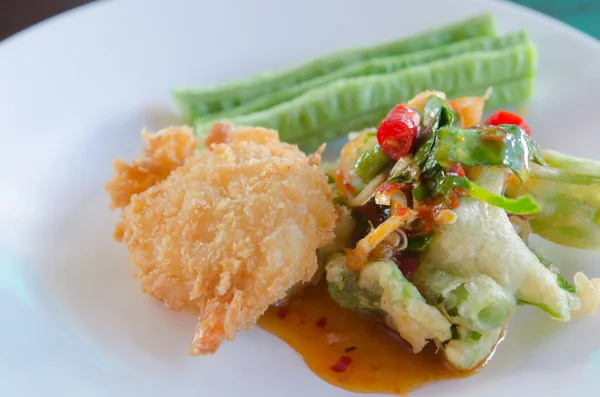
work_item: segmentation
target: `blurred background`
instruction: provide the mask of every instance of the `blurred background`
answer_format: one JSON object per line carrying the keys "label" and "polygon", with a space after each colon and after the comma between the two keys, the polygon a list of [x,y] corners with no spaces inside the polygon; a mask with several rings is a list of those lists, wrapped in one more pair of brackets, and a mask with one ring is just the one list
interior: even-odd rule
{"label": "blurred background", "polygon": [[[0,40],[5,38],[27,27],[52,16],[95,0],[0,0]],[[600,0],[514,0],[514,2],[536,10],[560,20],[593,36],[600,39]]]}

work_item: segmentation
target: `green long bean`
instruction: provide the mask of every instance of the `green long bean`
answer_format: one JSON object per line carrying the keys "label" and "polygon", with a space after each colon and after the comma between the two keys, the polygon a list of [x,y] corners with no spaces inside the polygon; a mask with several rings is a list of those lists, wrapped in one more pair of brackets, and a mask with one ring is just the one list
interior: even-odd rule
{"label": "green long bean", "polygon": [[[504,49],[516,45],[526,43],[528,39],[526,32],[521,31],[501,37],[492,37],[486,36],[469,39],[404,55],[369,59],[339,69],[319,77],[273,92],[268,92],[239,106],[220,112],[208,114],[204,116],[191,114],[187,116],[193,119],[197,116],[204,120],[216,120],[259,111],[272,107],[296,97],[310,90],[341,79],[370,75],[393,73],[409,67],[415,66],[442,59],[477,51],[487,51]],[[184,108],[193,108],[191,104],[186,104]],[[187,100],[186,97],[179,100]]]}
{"label": "green long bean", "polygon": [[286,69],[274,72],[270,72],[231,82],[214,86],[195,88],[175,88],[173,92],[185,115],[192,121],[197,115],[208,114],[233,108],[249,101],[264,93],[272,92],[301,83],[363,60],[379,57],[404,54],[451,43],[470,38],[482,36],[493,36],[497,34],[497,27],[491,14],[483,14],[445,26],[427,31],[416,35],[380,45],[345,50]]}
{"label": "green long bean", "polygon": [[[289,101],[264,111],[234,117],[229,120],[239,125],[260,126],[277,129],[282,140],[294,143],[310,144],[334,139],[357,127],[373,126],[396,104],[407,100],[423,90],[434,88],[455,95],[468,94],[485,86],[492,85],[516,84],[507,89],[500,88],[502,100],[508,99],[507,94],[511,94],[514,103],[530,97],[532,87],[531,78],[535,71],[535,52],[532,44],[523,44],[505,50],[485,52],[472,53],[403,70],[395,73],[340,80],[310,91]],[[202,137],[213,123],[200,121],[196,126],[196,134]]]}

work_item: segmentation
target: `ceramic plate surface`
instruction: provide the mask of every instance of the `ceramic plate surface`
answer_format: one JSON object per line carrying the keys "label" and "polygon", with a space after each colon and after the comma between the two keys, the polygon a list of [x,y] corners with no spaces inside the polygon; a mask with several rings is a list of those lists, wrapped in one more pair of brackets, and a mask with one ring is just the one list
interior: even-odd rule
{"label": "ceramic plate surface", "polygon": [[[284,67],[333,50],[382,42],[485,11],[493,11],[503,31],[527,27],[539,51],[539,77],[535,97],[526,108],[526,118],[540,146],[599,159],[600,46],[592,39],[544,16],[503,2],[457,1],[336,0],[174,1],[125,0],[94,3],[53,18],[0,43],[0,132],[1,136],[0,267],[0,395],[32,397],[165,396],[343,396],[351,394],[326,383],[311,373],[298,355],[283,342],[261,330],[240,333],[235,342],[227,343],[212,357],[189,358],[187,351],[196,320],[184,313],[173,313],[141,292],[132,276],[125,248],[112,240],[112,231],[119,214],[109,212],[103,186],[111,176],[111,159],[136,156],[140,147],[139,131],[145,126],[152,130],[181,121],[170,97],[171,86],[214,83],[269,69]],[[525,307],[512,319],[507,337],[490,364],[478,376],[428,385],[413,396],[597,396],[600,370],[600,312],[567,325],[549,320],[544,314]],[[590,276],[600,277],[600,257],[592,253],[563,249],[542,241],[535,242],[569,276],[581,268]]]}

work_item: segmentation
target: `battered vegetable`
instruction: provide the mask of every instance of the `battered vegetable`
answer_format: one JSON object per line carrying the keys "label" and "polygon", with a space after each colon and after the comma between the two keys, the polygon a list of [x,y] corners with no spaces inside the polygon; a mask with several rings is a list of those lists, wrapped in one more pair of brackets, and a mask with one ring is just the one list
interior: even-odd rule
{"label": "battered vegetable", "polygon": [[[352,249],[346,249],[330,258],[326,271],[330,295],[343,307],[382,316],[418,352],[429,340],[440,346],[449,364],[460,370],[470,370],[480,364],[492,352],[510,319],[520,305],[533,305],[559,321],[569,321],[575,314],[592,312],[600,303],[600,279],[589,280],[583,273],[577,273],[572,283],[566,280],[552,263],[527,245],[531,230],[563,244],[591,248],[598,242],[596,187],[600,186],[600,163],[567,157],[553,152],[543,153],[530,136],[529,128],[521,116],[499,111],[481,125],[482,104],[489,96],[450,99],[441,91],[425,91],[407,103],[395,105],[380,124],[375,140],[370,130],[359,134],[343,148],[335,185],[338,198],[347,202],[362,232]],[[408,311],[418,301],[419,311]]]}

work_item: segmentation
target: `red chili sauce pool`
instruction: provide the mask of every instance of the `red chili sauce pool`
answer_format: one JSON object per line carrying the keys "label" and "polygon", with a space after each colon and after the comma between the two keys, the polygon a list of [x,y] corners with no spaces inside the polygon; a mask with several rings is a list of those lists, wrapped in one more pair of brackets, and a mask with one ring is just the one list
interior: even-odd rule
{"label": "red chili sauce pool", "polygon": [[329,296],[325,284],[321,283],[316,286],[308,287],[282,306],[270,308],[258,322],[259,326],[283,340],[300,354],[313,372],[324,380],[336,386],[355,392],[406,394],[430,382],[473,375],[476,371],[464,373],[455,371],[446,364],[441,354],[437,352],[432,342],[418,355],[413,354],[410,346],[397,335],[373,319],[362,318],[352,311],[339,307]]}

